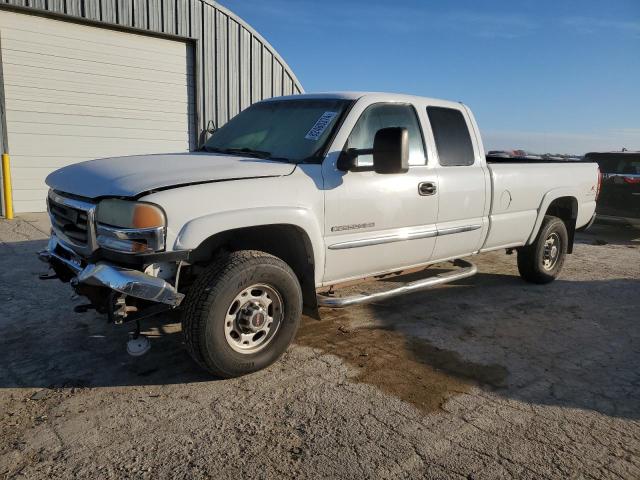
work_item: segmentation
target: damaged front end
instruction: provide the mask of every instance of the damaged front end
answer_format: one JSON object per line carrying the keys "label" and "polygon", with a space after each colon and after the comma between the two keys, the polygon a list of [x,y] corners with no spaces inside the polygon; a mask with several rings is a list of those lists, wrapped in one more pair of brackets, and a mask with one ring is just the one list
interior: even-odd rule
{"label": "damaged front end", "polygon": [[[117,324],[134,321],[174,309],[180,305],[185,296],[177,290],[180,269],[183,264],[182,256],[174,253],[158,252],[159,246],[164,249],[164,225],[140,228],[115,227],[100,222],[99,204],[92,203],[50,192],[48,199],[48,209],[52,225],[52,232],[47,248],[38,253],[39,259],[48,264],[53,273],[41,275],[41,279],[56,278],[70,283],[78,295],[88,298],[91,303],[75,307],[76,312],[85,312],[92,309],[107,315],[110,321]],[[111,208],[102,215],[118,222],[117,212]],[[159,221],[165,221],[163,213]],[[126,210],[128,205],[122,201]],[[131,247],[131,251],[122,250]]]}
{"label": "damaged front end", "polygon": [[115,324],[142,318],[178,307],[184,298],[184,294],[178,292],[176,288],[164,279],[136,270],[125,268],[105,262],[89,263],[85,261],[71,250],[62,244],[54,233],[51,237],[46,249],[38,253],[39,259],[48,264],[55,273],[54,278],[58,278],[64,282],[70,282],[76,293],[89,299],[91,303],[87,306],[81,306],[80,311],[94,309],[101,313],[106,313]]}

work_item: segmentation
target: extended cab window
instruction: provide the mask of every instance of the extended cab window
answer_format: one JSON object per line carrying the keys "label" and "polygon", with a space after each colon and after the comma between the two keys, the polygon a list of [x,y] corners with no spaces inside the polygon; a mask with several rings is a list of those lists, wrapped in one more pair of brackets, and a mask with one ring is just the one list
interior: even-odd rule
{"label": "extended cab window", "polygon": [[445,166],[468,166],[473,164],[475,158],[473,146],[467,125],[463,115],[459,110],[439,107],[428,107],[427,112],[434,136],[439,158],[440,165]]}
{"label": "extended cab window", "polygon": [[[411,105],[401,104],[375,104],[368,107],[363,113],[356,124],[347,141],[347,148],[366,149],[372,149],[376,132],[381,129],[392,127],[403,127],[408,129],[410,153],[409,158],[409,165],[424,165],[426,161],[422,134],[415,110]],[[373,155],[363,155],[358,157],[358,167],[373,166]]]}

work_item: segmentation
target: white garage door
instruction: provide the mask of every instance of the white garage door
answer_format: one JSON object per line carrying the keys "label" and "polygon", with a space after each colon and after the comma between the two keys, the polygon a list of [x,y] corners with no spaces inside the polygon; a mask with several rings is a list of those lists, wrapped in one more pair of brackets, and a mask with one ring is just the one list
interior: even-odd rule
{"label": "white garage door", "polygon": [[4,11],[0,11],[0,36],[8,141],[12,164],[14,207],[16,212],[44,211],[46,194],[44,180],[48,173],[60,167],[88,159],[136,154],[187,151],[194,140],[193,62],[191,48],[187,43]]}

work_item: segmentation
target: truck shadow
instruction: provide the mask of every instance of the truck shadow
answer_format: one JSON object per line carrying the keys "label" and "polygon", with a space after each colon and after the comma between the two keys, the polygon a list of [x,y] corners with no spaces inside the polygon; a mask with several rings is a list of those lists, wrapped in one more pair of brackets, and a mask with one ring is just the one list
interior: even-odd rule
{"label": "truck shadow", "polygon": [[640,308],[640,279],[619,279],[599,281],[575,281],[559,280],[547,286],[528,285],[516,276],[487,273],[435,290],[410,295],[372,305],[360,307],[347,314],[328,310],[325,328],[311,327],[320,330],[329,348],[323,347],[316,337],[301,336],[303,344],[328,351],[361,369],[356,379],[373,385],[408,402],[425,411],[438,410],[451,396],[470,391],[474,387],[496,391],[499,395],[535,404],[587,409],[608,415],[640,419],[640,331],[637,326],[637,313]]}
{"label": "truck shadow", "polygon": [[640,247],[640,228],[626,225],[609,225],[596,223],[585,232],[578,232],[576,235],[576,242],[579,243],[593,245],[605,245],[609,244],[626,246],[631,247]]}
{"label": "truck shadow", "polygon": [[[559,280],[548,286],[528,285],[515,276],[495,273],[484,273],[452,285],[375,304],[343,310],[324,310],[322,322],[305,318],[295,344],[339,357],[360,371],[352,380],[370,384],[430,412],[441,407],[448,398],[478,387],[528,403],[588,409],[612,416],[640,419],[640,330],[636,324],[640,307],[640,278],[587,281]],[[39,282],[36,275],[44,270],[33,254],[45,242],[31,241],[0,245],[0,388],[36,387],[41,388],[179,384],[214,380],[195,365],[184,349],[180,327],[175,318],[159,318],[146,322],[144,330],[151,336],[152,349],[145,357],[133,358],[125,353],[125,343],[132,326],[113,327],[101,315],[73,313],[72,308],[82,300],[73,298],[69,286],[56,281]],[[493,265],[480,257],[481,270],[493,271]]]}

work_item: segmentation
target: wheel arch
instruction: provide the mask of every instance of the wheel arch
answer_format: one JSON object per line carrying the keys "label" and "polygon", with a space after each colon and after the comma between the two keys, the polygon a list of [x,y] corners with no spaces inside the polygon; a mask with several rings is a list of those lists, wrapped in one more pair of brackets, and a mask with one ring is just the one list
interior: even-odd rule
{"label": "wheel arch", "polygon": [[533,230],[527,242],[527,245],[533,244],[538,234],[545,216],[551,215],[560,218],[565,224],[569,238],[569,243],[567,246],[567,253],[572,253],[573,249],[576,226],[579,210],[579,203],[577,199],[578,196],[575,191],[568,189],[559,189],[548,192],[544,197],[538,210],[538,216]]}
{"label": "wheel arch", "polygon": [[284,261],[292,268],[299,280],[302,289],[305,313],[317,317],[317,303],[315,287],[316,270],[317,266],[314,246],[310,237],[306,231],[298,225],[282,223],[240,227],[218,232],[204,239],[194,250],[192,254],[193,261],[197,263],[209,263],[220,250],[236,251],[245,250],[259,250],[276,256]]}

